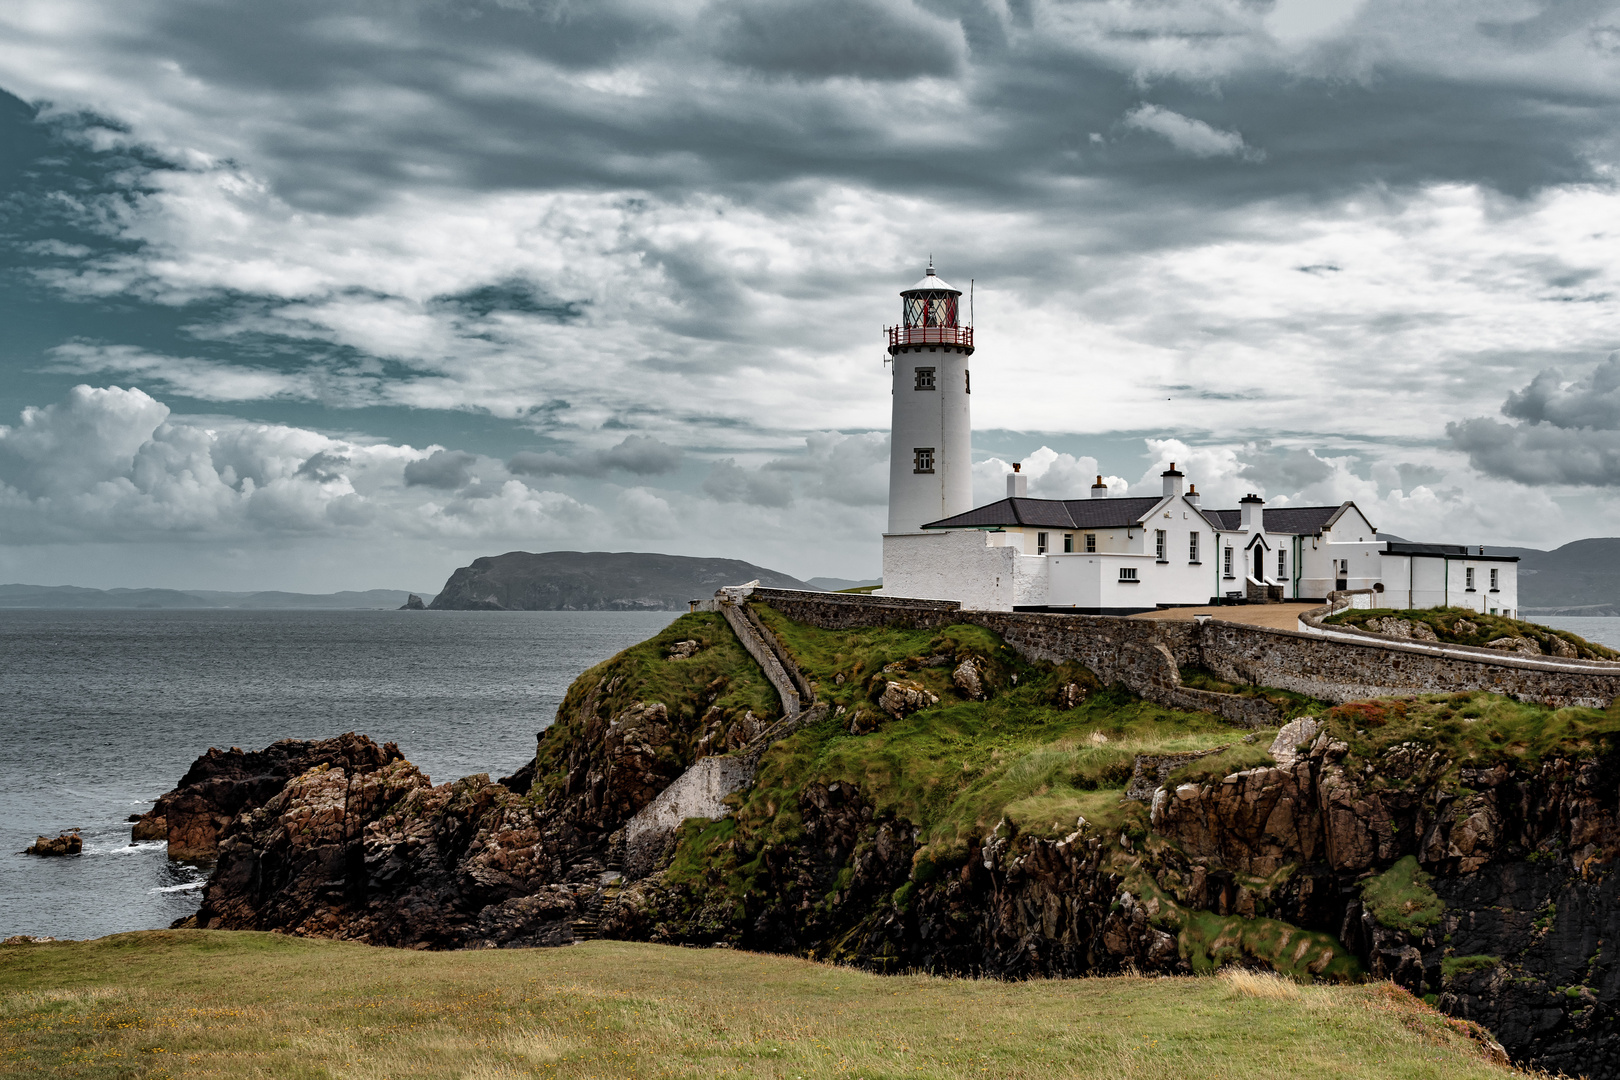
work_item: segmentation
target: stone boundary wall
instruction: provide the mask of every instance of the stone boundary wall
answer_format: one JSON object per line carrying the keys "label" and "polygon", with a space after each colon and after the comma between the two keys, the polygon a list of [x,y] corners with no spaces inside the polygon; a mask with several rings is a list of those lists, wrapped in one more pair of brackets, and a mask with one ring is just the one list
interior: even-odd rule
{"label": "stone boundary wall", "polygon": [[833,631],[880,624],[932,629],[965,622],[993,630],[1026,658],[1058,662],[1073,661],[1085,665],[1105,683],[1120,682],[1145,698],[1172,707],[1210,711],[1248,727],[1275,727],[1285,719],[1278,707],[1263,699],[1192,689],[1181,684],[1179,666],[1202,663],[1197,624],[1186,622],[1134,620],[1117,617],[1026,612],[963,611],[955,602],[879,598],[755,588],[750,598],[766,603],[793,620]]}
{"label": "stone boundary wall", "polygon": [[897,601],[888,607],[882,598],[861,597],[864,603],[851,605],[843,595],[756,588],[751,595],[796,620],[831,630],[885,623],[932,629],[958,622],[986,626],[1028,658],[1084,663],[1106,683],[1117,680],[1144,697],[1170,706],[1207,709],[1244,723],[1274,725],[1281,715],[1269,702],[1195,690],[1179,684],[1179,665],[1199,665],[1230,682],[1276,687],[1335,702],[1390,695],[1485,690],[1554,706],[1607,707],[1620,693],[1620,664],[1511,656],[1477,648],[1421,645],[1363,632],[1345,633],[1334,627],[1308,633],[1211,620],[1204,623],[1045,613],[965,611],[941,602]]}
{"label": "stone boundary wall", "polygon": [[780,659],[740,609],[740,605],[723,598],[719,602],[719,611],[732,628],[739,641],[760,666],[780,697],[784,718],[802,711],[799,692]]}

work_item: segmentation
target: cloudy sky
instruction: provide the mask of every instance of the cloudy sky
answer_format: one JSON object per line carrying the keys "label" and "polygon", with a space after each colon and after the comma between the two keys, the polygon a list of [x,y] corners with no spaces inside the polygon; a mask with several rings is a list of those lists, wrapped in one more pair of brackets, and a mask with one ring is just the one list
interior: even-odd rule
{"label": "cloudy sky", "polygon": [[739,557],[798,575],[875,576],[884,511],[889,397],[879,333],[930,256],[953,284],[976,283],[975,456],[981,498],[996,497],[1007,461],[1027,461],[1034,495],[1081,495],[1096,472],[1137,491],[1173,458],[1216,506],[1256,489],[1276,505],[1357,502],[1383,530],[1412,538],[1540,546],[1620,532],[1620,0],[276,0],[7,0],[0,26],[0,580],[109,586],[433,589],[470,557],[514,549],[648,550]]}

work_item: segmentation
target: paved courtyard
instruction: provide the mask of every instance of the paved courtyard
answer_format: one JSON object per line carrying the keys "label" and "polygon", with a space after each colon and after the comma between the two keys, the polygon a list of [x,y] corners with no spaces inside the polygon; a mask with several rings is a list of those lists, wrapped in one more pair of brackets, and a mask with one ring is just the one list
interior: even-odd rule
{"label": "paved courtyard", "polygon": [[1135,619],[1182,621],[1193,619],[1195,615],[1206,614],[1218,620],[1292,630],[1297,629],[1299,614],[1321,605],[1306,603],[1282,603],[1284,604],[1182,607],[1133,615],[1128,617]]}

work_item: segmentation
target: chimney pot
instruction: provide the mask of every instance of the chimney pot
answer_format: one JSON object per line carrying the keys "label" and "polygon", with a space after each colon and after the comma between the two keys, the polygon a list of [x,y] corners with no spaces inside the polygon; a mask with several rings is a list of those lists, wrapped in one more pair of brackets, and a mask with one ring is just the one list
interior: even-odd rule
{"label": "chimney pot", "polygon": [[1091,498],[1107,498],[1109,495],[1109,490],[1101,475],[1097,475],[1095,483],[1091,488]]}
{"label": "chimney pot", "polygon": [[1013,463],[1011,472],[1007,474],[1007,498],[1027,497],[1027,490],[1028,478],[1020,472],[1020,463]]}

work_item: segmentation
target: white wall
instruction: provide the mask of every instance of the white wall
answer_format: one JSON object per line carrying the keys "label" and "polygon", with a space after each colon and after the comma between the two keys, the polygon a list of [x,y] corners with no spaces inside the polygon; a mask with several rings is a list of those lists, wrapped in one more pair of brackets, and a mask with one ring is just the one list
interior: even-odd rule
{"label": "white wall", "polygon": [[[923,524],[972,510],[970,394],[966,383],[970,357],[951,346],[913,346],[893,357],[891,452],[888,533],[916,532]],[[935,449],[934,474],[914,472],[914,449],[927,446]],[[916,390],[915,374],[917,367],[933,367],[935,376],[933,390]]]}
{"label": "white wall", "polygon": [[[1492,612],[1518,617],[1517,563],[1484,561],[1459,555],[1444,557],[1417,557],[1401,554],[1383,554],[1382,559],[1384,590],[1382,606],[1397,608],[1463,607],[1486,613]],[[1475,570],[1476,585],[1473,592],[1468,591],[1466,584],[1468,568]],[[1499,585],[1496,593],[1490,592],[1490,572],[1497,569]]]}
{"label": "white wall", "polygon": [[886,534],[883,538],[883,587],[875,595],[957,601],[969,609],[1006,611],[1029,602],[1019,597],[1028,594],[1029,584],[1019,585],[1020,575],[1040,577],[1044,592],[1045,560],[1020,554],[1016,547],[993,545],[991,539],[1007,535],[973,530],[955,530],[921,534]]}

